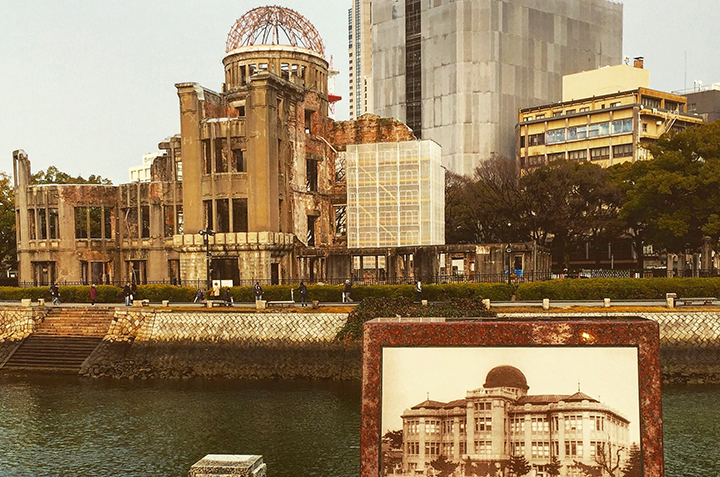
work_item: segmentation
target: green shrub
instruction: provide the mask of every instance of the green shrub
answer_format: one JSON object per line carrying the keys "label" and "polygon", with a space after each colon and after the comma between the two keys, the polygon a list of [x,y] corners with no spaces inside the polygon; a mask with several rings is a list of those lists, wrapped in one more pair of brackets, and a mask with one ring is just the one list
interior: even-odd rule
{"label": "green shrub", "polygon": [[341,339],[360,339],[362,335],[362,328],[364,323],[375,318],[400,316],[405,317],[491,317],[497,315],[493,312],[486,309],[482,303],[482,297],[464,298],[456,298],[423,306],[406,297],[366,297],[349,314],[345,325],[338,333],[337,337]]}
{"label": "green shrub", "polygon": [[664,299],[667,293],[676,293],[678,297],[688,298],[693,297],[718,297],[720,292],[720,278],[656,278],[638,279],[630,278],[616,279],[597,278],[593,279],[569,279],[527,283],[519,285],[516,291],[516,299],[521,300],[537,300],[545,298],[557,300],[597,300],[605,298],[618,299]]}

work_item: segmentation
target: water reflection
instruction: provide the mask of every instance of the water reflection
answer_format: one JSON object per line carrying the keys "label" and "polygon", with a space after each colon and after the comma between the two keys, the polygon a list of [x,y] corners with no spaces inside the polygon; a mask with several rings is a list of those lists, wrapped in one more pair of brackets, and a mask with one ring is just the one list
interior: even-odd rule
{"label": "water reflection", "polygon": [[[274,382],[203,380],[177,381],[134,381],[98,380],[61,376],[0,376],[0,475],[27,476],[140,476],[185,477],[191,465],[208,453],[233,454],[263,454],[270,475],[287,476],[291,475],[347,477],[357,477],[359,461],[360,385],[344,383],[292,381]],[[664,387],[663,394],[666,470],[667,477],[720,475],[720,464],[716,457],[720,433],[720,386]]]}
{"label": "water reflection", "polygon": [[358,467],[360,389],[358,384],[322,382],[253,382],[196,380],[186,381],[99,381],[73,377],[51,376],[3,377],[0,384],[0,475],[43,475],[186,476],[190,466],[208,453],[261,454],[274,475],[311,475],[356,476]]}

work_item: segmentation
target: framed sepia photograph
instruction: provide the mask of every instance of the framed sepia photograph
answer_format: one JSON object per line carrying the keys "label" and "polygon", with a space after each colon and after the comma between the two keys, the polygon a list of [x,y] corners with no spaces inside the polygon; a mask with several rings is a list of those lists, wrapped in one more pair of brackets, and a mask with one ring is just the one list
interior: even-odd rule
{"label": "framed sepia photograph", "polygon": [[374,320],[365,325],[361,465],[361,476],[529,476],[534,477],[663,475],[658,332],[656,323],[648,320],[620,318],[612,319],[512,320],[467,320],[459,321],[391,319]]}

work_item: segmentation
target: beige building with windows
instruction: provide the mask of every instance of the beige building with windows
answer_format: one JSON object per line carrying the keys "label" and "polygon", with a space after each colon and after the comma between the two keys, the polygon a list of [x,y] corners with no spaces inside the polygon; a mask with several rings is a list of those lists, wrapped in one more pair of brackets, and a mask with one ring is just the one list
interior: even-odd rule
{"label": "beige building with windows", "polygon": [[402,473],[408,475],[428,475],[429,463],[443,455],[450,461],[465,465],[468,460],[487,470],[487,475],[496,475],[496,471],[506,466],[512,455],[524,456],[533,468],[530,474],[539,477],[549,476],[545,467],[555,455],[562,465],[560,476],[582,476],[574,461],[596,466],[601,455],[608,451],[616,452],[618,448],[629,449],[629,420],[597,400],[579,391],[571,395],[531,395],[524,374],[517,368],[510,366],[499,366],[489,371],[483,387],[468,391],[466,398],[446,403],[427,400],[403,412],[403,448]]}
{"label": "beige building with windows", "polygon": [[589,161],[605,167],[629,161],[635,161],[649,158],[646,146],[654,142],[663,134],[670,131],[678,131],[703,122],[700,116],[687,113],[685,96],[649,89],[649,72],[643,69],[642,58],[636,58],[634,66],[620,65],[569,75],[563,78],[563,102],[520,109],[516,128],[518,165],[521,170],[526,170],[558,160]]}

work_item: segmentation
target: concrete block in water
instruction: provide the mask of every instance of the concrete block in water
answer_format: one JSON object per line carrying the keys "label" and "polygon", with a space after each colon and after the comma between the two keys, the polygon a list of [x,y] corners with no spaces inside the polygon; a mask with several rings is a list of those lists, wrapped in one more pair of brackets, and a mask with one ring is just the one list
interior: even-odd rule
{"label": "concrete block in water", "polygon": [[227,476],[254,477],[266,477],[266,465],[260,455],[240,455],[218,454],[209,454],[199,461],[192,465],[188,475],[192,477]]}

